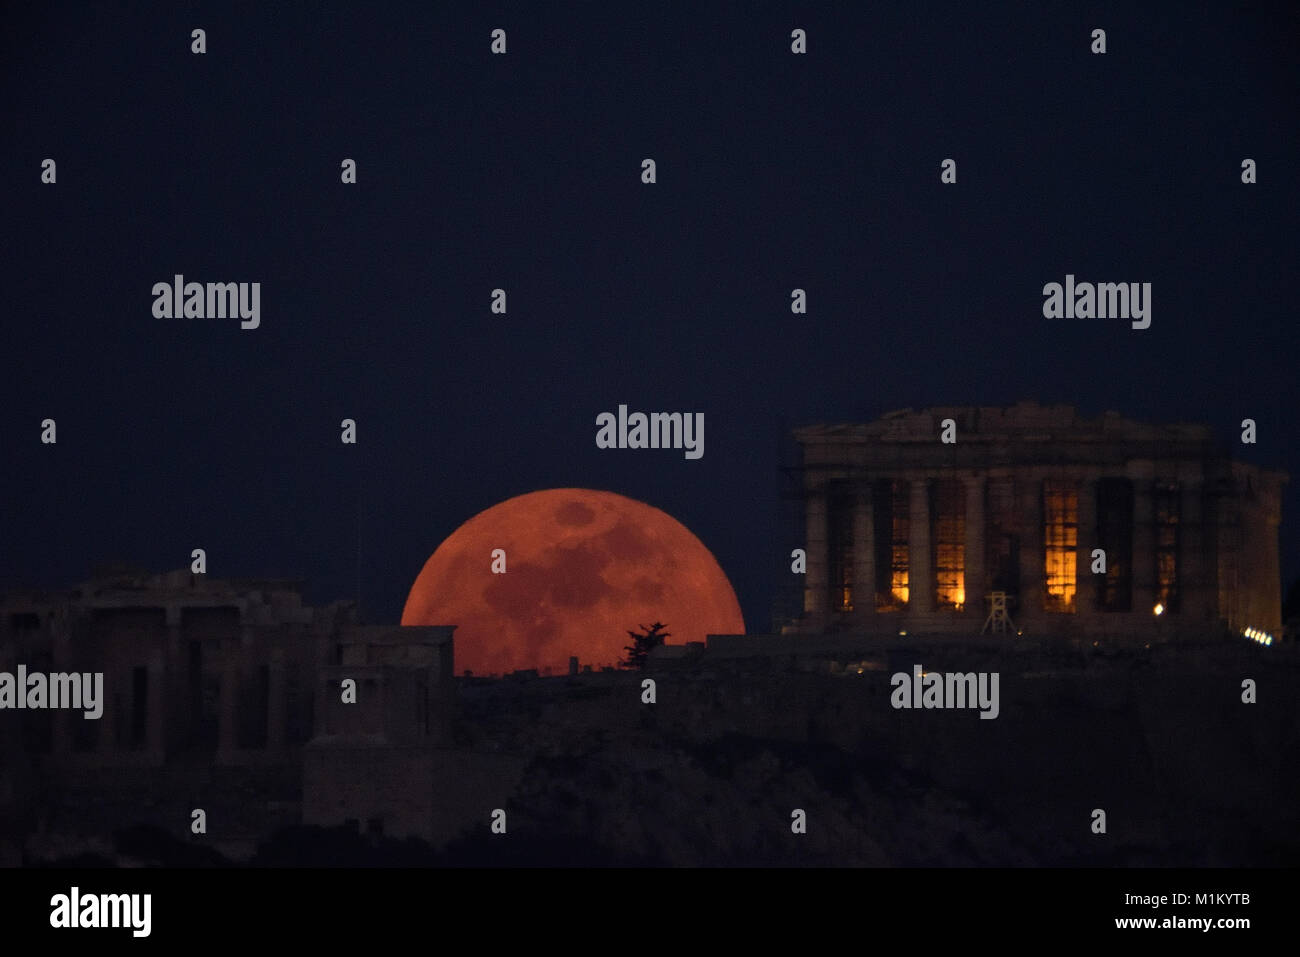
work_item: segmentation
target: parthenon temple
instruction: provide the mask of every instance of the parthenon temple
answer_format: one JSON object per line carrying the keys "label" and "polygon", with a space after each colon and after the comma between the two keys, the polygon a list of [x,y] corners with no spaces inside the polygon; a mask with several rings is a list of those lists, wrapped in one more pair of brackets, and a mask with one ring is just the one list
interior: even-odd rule
{"label": "parthenon temple", "polygon": [[[944,407],[893,412],[867,424],[807,426],[794,433],[803,450],[801,490],[805,520],[806,576],[802,617],[788,630],[812,635],[842,631],[981,634],[995,617],[1009,634],[1110,635],[1146,640],[1224,630],[1276,634],[1282,625],[1278,532],[1283,473],[1234,461],[1201,424],[1149,425],[1109,412],[1095,419],[1081,418],[1072,406],[1042,406],[1028,401],[1011,407]],[[993,615],[994,603],[1005,603],[1005,615]]]}

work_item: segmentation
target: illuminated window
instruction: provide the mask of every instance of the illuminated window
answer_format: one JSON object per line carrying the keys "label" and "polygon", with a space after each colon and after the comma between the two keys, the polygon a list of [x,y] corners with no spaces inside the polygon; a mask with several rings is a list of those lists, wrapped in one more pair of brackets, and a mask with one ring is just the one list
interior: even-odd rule
{"label": "illuminated window", "polygon": [[1118,612],[1131,612],[1132,590],[1132,531],[1133,497],[1131,481],[1124,478],[1104,478],[1097,483],[1098,547],[1104,550],[1106,559],[1105,575],[1098,576],[1099,606],[1103,611]]}
{"label": "illuminated window", "polygon": [[965,601],[964,577],[965,525],[965,487],[960,481],[937,481],[932,486],[931,512],[933,516],[932,531],[933,536],[932,549],[937,607],[961,610]]}
{"label": "illuminated window", "polygon": [[1176,484],[1157,482],[1153,488],[1153,510],[1155,526],[1156,602],[1163,605],[1167,611],[1177,611],[1178,587],[1179,504],[1179,488]]}
{"label": "illuminated window", "polygon": [[828,494],[829,579],[831,590],[831,606],[834,611],[853,612],[854,556],[853,526],[855,497],[849,492],[838,490]]}
{"label": "illuminated window", "polygon": [[909,597],[909,519],[910,509],[908,483],[900,481],[882,480],[875,483],[873,489],[874,536],[876,564],[875,603],[878,611],[895,611],[906,607]]}
{"label": "illuminated window", "polygon": [[1045,596],[1044,607],[1046,611],[1068,612],[1073,613],[1076,609],[1076,555],[1078,540],[1078,489],[1074,483],[1046,479],[1043,486],[1043,505]]}

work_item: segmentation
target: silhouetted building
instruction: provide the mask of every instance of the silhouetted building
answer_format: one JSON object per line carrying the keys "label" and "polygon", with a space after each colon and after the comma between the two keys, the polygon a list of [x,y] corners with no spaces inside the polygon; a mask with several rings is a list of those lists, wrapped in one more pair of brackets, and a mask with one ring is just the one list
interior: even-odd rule
{"label": "silhouetted building", "polygon": [[[351,603],[337,602],[317,609],[303,605],[299,582],[252,579],[219,580],[181,570],[155,575],[123,569],[109,569],[70,591],[12,592],[5,597],[0,634],[0,671],[23,663],[29,672],[104,672],[103,717],[88,721],[76,710],[28,710],[7,715],[21,718],[27,751],[68,763],[153,766],[194,761],[219,765],[299,763],[304,745],[316,734],[377,733],[387,740],[442,740],[452,697],[452,627],[371,627],[357,625]],[[357,704],[343,707],[339,687],[343,676],[358,681]]]}
{"label": "silhouetted building", "polygon": [[[375,835],[429,837],[437,808],[436,749],[448,747],[454,681],[452,627],[353,626],[332,641],[334,660],[319,673],[316,734],[305,748],[303,770],[303,822],[329,826],[353,820]],[[354,682],[345,699],[344,681]]]}
{"label": "silhouetted building", "polygon": [[802,489],[805,505],[807,565],[802,617],[790,630],[808,634],[842,630],[980,633],[998,593],[1005,595],[1014,629],[1040,634],[1119,634],[1145,640],[1217,627],[1278,633],[1281,625],[1278,532],[1283,474],[1232,461],[1212,441],[1208,427],[1183,424],[1160,426],[1132,422],[1111,411],[1093,421],[1080,418],[1072,407],[1020,403],[1013,407],[948,407],[892,412],[867,425],[814,425],[795,431],[803,450]]}

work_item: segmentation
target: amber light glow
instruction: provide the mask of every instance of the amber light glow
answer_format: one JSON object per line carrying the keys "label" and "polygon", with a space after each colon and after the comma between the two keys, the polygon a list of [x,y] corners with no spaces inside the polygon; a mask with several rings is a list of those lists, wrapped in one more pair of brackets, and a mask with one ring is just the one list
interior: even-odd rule
{"label": "amber light glow", "polygon": [[907,582],[907,573],[905,570],[900,572],[894,572],[892,577],[891,594],[898,605],[903,606],[907,605],[909,598],[909,590]]}
{"label": "amber light glow", "polygon": [[1051,611],[1074,612],[1076,596],[1076,551],[1078,543],[1078,489],[1074,484],[1061,481],[1045,480],[1043,490],[1044,566],[1046,590],[1045,607]]}
{"label": "amber light glow", "polygon": [[[743,634],[744,621],[730,582],[710,552],[683,524],[650,505],[609,492],[570,488],[533,492],[507,500],[476,515],[453,532],[430,557],[412,587],[401,618],[402,625],[455,625],[454,651],[457,673],[498,674],[529,668],[565,674],[571,654],[595,668],[618,663],[629,640],[626,631],[658,621],[667,624],[671,644],[705,640],[706,634]],[[492,550],[505,550],[506,573],[492,573]]]}
{"label": "amber light glow", "polygon": [[965,522],[965,490],[961,482],[942,481],[935,483],[932,496],[934,523],[933,532],[935,599],[939,608],[950,607],[960,611],[964,602],[964,558],[966,533]]}

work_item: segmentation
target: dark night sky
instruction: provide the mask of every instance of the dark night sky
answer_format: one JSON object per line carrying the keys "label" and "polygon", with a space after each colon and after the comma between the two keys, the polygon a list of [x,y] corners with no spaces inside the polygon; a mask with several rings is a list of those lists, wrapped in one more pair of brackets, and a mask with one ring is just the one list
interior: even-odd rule
{"label": "dark night sky", "polygon": [[[70,585],[101,560],[125,559],[156,570],[187,566],[191,548],[205,547],[213,576],[302,576],[314,601],[355,594],[360,489],[363,608],[368,621],[397,622],[409,585],[442,538],[479,510],[523,491],[571,484],[611,490],[653,503],[682,521],[712,549],[736,587],[750,630],[764,630],[793,545],[778,492],[778,436],[797,423],[860,420],[903,406],[1064,402],[1152,421],[1201,420],[1235,443],[1243,416],[1258,420],[1260,443],[1239,456],[1295,475],[1284,502],[1283,579],[1300,576],[1296,360],[1298,18],[1255,5],[1043,5],[773,5],[475,4],[468,14],[421,4],[174,4],[149,12],[39,4],[7,13],[0,49],[5,108],[3,456],[0,584]],[[1044,320],[1041,287],[1070,272],[1080,280],[1152,282],[1153,326],[1139,332],[1121,320]],[[242,332],[236,320],[154,319],[150,288],[179,272],[193,280],[262,282],[262,327]],[[596,449],[595,416],[622,403],[646,411],[704,411],[706,454]],[[808,289],[809,315],[790,314],[791,288]],[[39,444],[39,421],[58,420],[58,446]],[[339,443],[341,418],[358,420],[359,445]],[[489,55],[489,32],[508,30],[509,54]],[[358,186],[338,182],[343,157],[358,160]],[[490,289],[508,292],[508,316],[489,314]],[[958,160],[958,185],[939,184],[942,158]],[[58,185],[38,182],[42,158],[58,160]],[[789,53],[794,26],[808,30],[809,54]],[[191,28],[207,29],[207,55],[190,54]],[[1242,158],[1258,161],[1259,184],[1240,184]],[[642,158],[658,161],[658,184],[640,184]],[[1089,32],[1107,29],[1108,53],[1091,55]]]}

